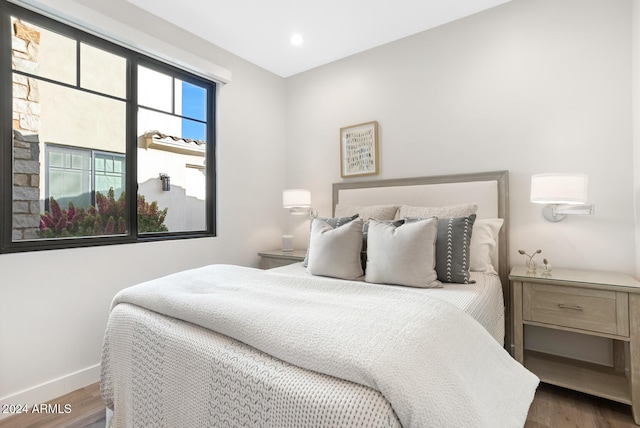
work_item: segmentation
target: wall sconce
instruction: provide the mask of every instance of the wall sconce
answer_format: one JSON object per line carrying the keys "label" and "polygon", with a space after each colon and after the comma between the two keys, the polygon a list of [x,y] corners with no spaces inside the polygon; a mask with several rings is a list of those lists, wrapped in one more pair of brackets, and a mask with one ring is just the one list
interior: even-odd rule
{"label": "wall sconce", "polygon": [[317,217],[317,211],[311,207],[311,194],[309,190],[303,189],[289,189],[283,191],[283,207],[289,209],[291,215],[308,215],[310,219]]}
{"label": "wall sconce", "polygon": [[532,176],[531,183],[531,192],[530,199],[532,203],[547,204],[543,209],[543,216],[548,220],[554,222],[560,221],[565,218],[567,214],[573,214],[590,215],[594,213],[594,205],[586,205],[587,197],[587,192],[588,176],[583,174],[567,174],[549,173],[547,174],[537,174]]}
{"label": "wall sconce", "polygon": [[170,191],[170,177],[168,174],[164,173],[160,173],[159,176],[159,178],[162,182],[162,190],[165,191]]}

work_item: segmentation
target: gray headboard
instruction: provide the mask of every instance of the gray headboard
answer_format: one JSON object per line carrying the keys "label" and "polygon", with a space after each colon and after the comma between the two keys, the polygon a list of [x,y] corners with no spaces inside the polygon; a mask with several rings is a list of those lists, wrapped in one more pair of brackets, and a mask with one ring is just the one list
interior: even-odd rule
{"label": "gray headboard", "polygon": [[505,306],[505,347],[511,348],[511,316],[509,272],[508,247],[509,215],[508,208],[508,170],[422,177],[366,181],[342,182],[333,184],[333,210],[338,203],[357,206],[391,204],[421,206],[443,206],[470,203],[478,203],[478,218],[503,218],[504,223],[499,235],[497,269],[502,283]]}

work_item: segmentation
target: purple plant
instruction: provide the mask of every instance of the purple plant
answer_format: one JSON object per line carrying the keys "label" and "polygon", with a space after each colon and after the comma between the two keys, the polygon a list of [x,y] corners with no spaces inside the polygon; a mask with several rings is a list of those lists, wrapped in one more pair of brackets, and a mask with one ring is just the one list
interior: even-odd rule
{"label": "purple plant", "polygon": [[[41,214],[39,226],[39,236],[43,238],[50,238],[84,236],[93,236],[123,234],[127,233],[126,210],[126,202],[124,192],[116,201],[113,189],[109,189],[106,195],[96,192],[96,206],[89,206],[86,211],[82,208],[75,208],[71,202],[66,210],[61,208],[58,203],[52,196],[49,201],[50,211]],[[138,213],[137,218],[139,232],[156,232],[169,231],[164,222],[168,209],[158,210],[157,202],[147,203],[142,195],[138,195],[137,200]]]}

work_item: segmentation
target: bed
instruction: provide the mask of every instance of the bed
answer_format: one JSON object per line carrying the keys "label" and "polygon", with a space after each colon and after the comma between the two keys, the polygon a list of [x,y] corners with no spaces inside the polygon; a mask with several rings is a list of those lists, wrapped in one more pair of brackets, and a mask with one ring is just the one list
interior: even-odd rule
{"label": "bed", "polygon": [[[502,345],[511,343],[504,320],[508,315],[507,246],[507,172],[499,172],[334,184],[334,218],[355,218],[320,233],[314,229],[330,222],[312,220],[307,265],[296,264],[268,271],[236,266],[213,265],[182,272],[125,289],[114,298],[104,340],[101,371],[101,392],[109,411],[109,423],[114,427],[142,426],[227,427],[516,427],[523,425],[539,380],[511,358]],[[359,228],[362,241],[363,216],[352,216],[349,211],[389,205],[411,207],[448,207],[471,202],[477,205],[473,227],[500,219],[501,228],[492,230],[494,241],[484,271],[466,271],[465,283],[441,282],[440,276],[429,283],[432,287],[398,285],[413,268],[391,270],[385,263],[400,252],[380,258],[387,241],[378,241],[391,230],[396,237],[411,230],[412,254],[424,249],[412,236],[432,237],[438,226],[429,218],[409,216],[385,220],[369,217],[368,258],[364,275],[346,279],[316,275],[319,268],[344,270],[333,266],[352,256],[340,255],[355,241],[354,234]],[[328,264],[328,255],[319,258],[328,236],[339,237],[340,247],[329,247],[339,258]],[[393,263],[402,263],[412,255],[401,257]]]}

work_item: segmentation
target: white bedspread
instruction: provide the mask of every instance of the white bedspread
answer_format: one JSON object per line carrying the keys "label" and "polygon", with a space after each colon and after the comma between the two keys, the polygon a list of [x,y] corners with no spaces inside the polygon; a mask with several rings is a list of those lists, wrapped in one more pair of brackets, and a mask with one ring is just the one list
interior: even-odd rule
{"label": "white bedspread", "polygon": [[322,278],[301,278],[235,266],[211,265],[162,278],[125,289],[114,298],[113,306],[126,302],[202,326],[233,338],[297,366],[378,389],[391,404],[404,427],[522,427],[539,380],[519,364],[473,319],[449,303],[420,293],[414,289],[345,281],[333,281]]}
{"label": "white bedspread", "polygon": [[[422,294],[427,294],[451,303],[471,316],[483,326],[496,340],[500,345],[504,345],[505,324],[504,311],[504,301],[501,282],[498,275],[484,272],[471,272],[471,279],[476,283],[463,284],[445,283],[442,288],[426,288],[418,291]],[[276,273],[306,277],[313,277],[300,262],[269,270]],[[339,279],[332,279],[338,281],[343,281]]]}

